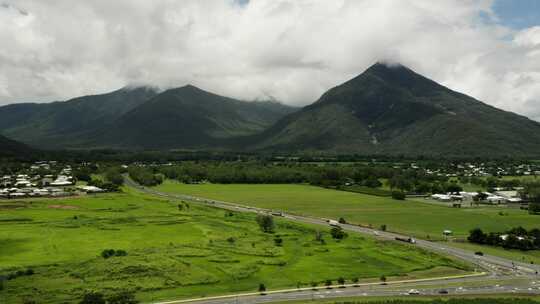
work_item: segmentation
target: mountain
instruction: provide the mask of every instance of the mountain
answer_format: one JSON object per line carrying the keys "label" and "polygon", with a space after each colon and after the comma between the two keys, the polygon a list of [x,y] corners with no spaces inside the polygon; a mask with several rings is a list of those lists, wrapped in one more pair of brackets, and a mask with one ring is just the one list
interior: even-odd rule
{"label": "mountain", "polygon": [[324,93],[318,101],[283,118],[274,125],[260,134],[244,139],[244,146],[248,141],[252,149],[289,152],[310,151],[337,153],[421,155],[475,156],[540,156],[540,124],[520,115],[500,110],[460,93],[451,90],[416,73],[407,67],[400,65],[389,66],[381,63],[377,63],[358,76]]}
{"label": "mountain", "polygon": [[212,149],[225,147],[230,138],[258,133],[262,131],[284,116],[297,109],[270,101],[246,102],[210,93],[193,86],[189,85],[182,87],[168,90],[147,101],[124,115],[108,128],[95,133],[84,145],[95,147],[133,148],[144,149],[173,149],[208,148]]}
{"label": "mountain", "polygon": [[105,128],[125,114],[156,95],[156,90],[146,87],[124,88],[105,94],[79,97],[63,102],[57,102],[41,104],[33,103],[14,104],[0,107],[0,130],[4,135],[33,146],[47,148],[60,148],[72,146],[81,141],[88,134]]}
{"label": "mountain", "polygon": [[27,156],[32,150],[32,149],[25,145],[7,138],[1,135],[0,136],[0,157],[11,157],[16,156],[14,157]]}

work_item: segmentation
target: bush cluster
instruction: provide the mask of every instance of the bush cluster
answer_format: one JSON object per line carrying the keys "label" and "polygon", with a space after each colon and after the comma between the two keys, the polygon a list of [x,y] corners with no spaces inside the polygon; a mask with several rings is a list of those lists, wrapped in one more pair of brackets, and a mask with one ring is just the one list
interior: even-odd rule
{"label": "bush cluster", "polygon": [[119,250],[110,249],[106,249],[102,251],[101,256],[105,259],[116,256],[118,257],[123,256],[127,256],[127,252],[124,250],[119,249]]}

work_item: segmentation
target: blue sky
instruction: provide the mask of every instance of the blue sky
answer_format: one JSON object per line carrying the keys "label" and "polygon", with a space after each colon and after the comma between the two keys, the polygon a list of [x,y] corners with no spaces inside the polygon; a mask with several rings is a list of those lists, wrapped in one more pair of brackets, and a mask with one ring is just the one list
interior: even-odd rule
{"label": "blue sky", "polygon": [[540,25],[540,0],[496,0],[493,7],[494,12],[498,15],[502,24],[515,29],[521,29],[530,27]]}

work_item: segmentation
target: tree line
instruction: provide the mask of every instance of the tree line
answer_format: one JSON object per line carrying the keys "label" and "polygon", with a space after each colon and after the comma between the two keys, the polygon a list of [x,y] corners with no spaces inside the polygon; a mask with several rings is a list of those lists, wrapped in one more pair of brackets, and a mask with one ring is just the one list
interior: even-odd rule
{"label": "tree line", "polygon": [[517,227],[505,232],[492,232],[486,233],[482,231],[482,229],[478,228],[471,230],[468,239],[470,242],[478,244],[496,246],[500,246],[509,249],[517,249],[525,251],[530,250],[536,250],[540,249],[540,229],[536,228],[528,230],[522,227]]}

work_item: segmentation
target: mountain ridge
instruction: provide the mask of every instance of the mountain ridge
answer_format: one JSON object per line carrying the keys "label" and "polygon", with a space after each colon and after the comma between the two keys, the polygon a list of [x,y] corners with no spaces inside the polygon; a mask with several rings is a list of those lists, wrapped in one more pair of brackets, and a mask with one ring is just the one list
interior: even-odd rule
{"label": "mountain ridge", "polygon": [[540,124],[525,117],[498,109],[468,96],[445,87],[401,65],[390,67],[384,64],[376,63],[361,74],[327,91],[316,101],[297,112],[282,119],[262,134],[258,135],[252,148],[258,150],[285,151],[291,152],[314,151],[341,153],[433,155],[450,154],[459,156],[466,155],[483,155],[490,150],[499,155],[540,155],[540,136],[529,132],[523,133],[519,129],[527,128],[535,130],[540,134]]}

